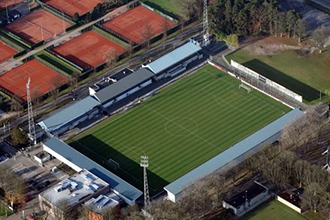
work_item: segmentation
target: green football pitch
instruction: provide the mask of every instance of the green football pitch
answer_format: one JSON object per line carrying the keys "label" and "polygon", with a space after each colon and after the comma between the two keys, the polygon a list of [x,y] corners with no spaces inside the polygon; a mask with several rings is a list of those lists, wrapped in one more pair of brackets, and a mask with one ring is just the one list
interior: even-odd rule
{"label": "green football pitch", "polygon": [[191,75],[185,77],[167,87],[143,103],[121,114],[116,115],[83,133],[72,140],[70,145],[97,162],[107,167],[118,175],[139,188],[143,190],[142,171],[140,164],[140,156],[146,154],[149,158],[148,176],[150,193],[154,194],[158,192],[167,184],[175,180],[253,133],[286,113],[289,108],[268,97],[254,90],[249,93],[243,88],[239,89],[240,81],[218,70],[211,66],[207,65]]}
{"label": "green football pitch", "polygon": [[238,219],[241,220],[265,220],[263,219],[272,220],[304,220],[308,219],[301,215],[297,212],[281,203],[277,201],[273,200],[273,201],[263,204],[259,207],[249,213],[245,215],[241,218]]}

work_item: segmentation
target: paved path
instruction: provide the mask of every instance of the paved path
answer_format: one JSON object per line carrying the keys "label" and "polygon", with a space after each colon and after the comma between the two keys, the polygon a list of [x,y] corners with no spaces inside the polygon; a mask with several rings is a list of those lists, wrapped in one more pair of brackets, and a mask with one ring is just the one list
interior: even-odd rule
{"label": "paved path", "polygon": [[[8,61],[1,64],[0,65],[0,73],[3,73],[10,70],[15,67],[23,63],[21,61],[41,51],[50,46],[57,44],[63,43],[80,34],[80,31],[102,20],[107,18],[107,19],[118,16],[119,15],[128,10],[128,5],[124,5],[112,11],[100,18],[96,20],[83,25],[77,28],[70,32],[66,33],[66,32],[60,35],[49,42],[29,52],[21,57],[17,59],[12,59]],[[132,4],[136,1],[129,3]]]}

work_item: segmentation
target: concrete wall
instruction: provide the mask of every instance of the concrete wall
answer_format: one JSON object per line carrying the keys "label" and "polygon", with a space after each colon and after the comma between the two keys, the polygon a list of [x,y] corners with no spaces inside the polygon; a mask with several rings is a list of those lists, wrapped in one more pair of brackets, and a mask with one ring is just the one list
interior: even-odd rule
{"label": "concrete wall", "polygon": [[296,206],[284,199],[277,195],[276,194],[276,198],[275,196],[276,200],[277,200],[283,204],[289,207],[299,213],[302,213],[300,208]]}

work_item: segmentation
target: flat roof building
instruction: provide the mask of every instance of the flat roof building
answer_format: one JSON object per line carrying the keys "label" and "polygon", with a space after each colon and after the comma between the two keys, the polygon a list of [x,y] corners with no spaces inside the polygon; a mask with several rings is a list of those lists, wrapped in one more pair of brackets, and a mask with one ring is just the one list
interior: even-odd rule
{"label": "flat roof building", "polygon": [[145,68],[142,68],[124,77],[119,80],[112,80],[111,79],[112,83],[102,89],[97,91],[91,87],[89,89],[89,94],[94,97],[105,107],[107,107],[114,103],[119,101],[132,94],[144,87],[152,83],[152,77],[154,76],[152,72]]}
{"label": "flat roof building", "polygon": [[38,123],[43,129],[50,133],[54,135],[59,135],[66,131],[71,129],[75,127],[80,123],[86,120],[94,117],[99,111],[97,107],[101,104],[95,98],[88,96],[80,100],[55,113],[43,120]]}
{"label": "flat roof building", "polygon": [[53,187],[48,189],[40,194],[39,195],[39,204],[42,210],[46,211],[51,215],[60,220],[64,215],[65,216],[64,212],[69,211],[88,200],[94,197],[97,197],[106,193],[109,192],[109,184],[90,172],[86,170],[81,170],[80,172],[62,181],[58,184]]}
{"label": "flat roof building", "polygon": [[266,187],[259,183],[255,181],[254,181],[246,188],[242,190],[241,188],[241,191],[230,198],[223,200],[223,207],[227,209],[232,209],[235,215],[240,216],[241,216],[250,211],[262,203],[269,199],[272,195]]}
{"label": "flat roof building", "polygon": [[298,109],[294,109],[288,113],[246,138],[240,142],[234,145],[198,167],[164,187],[167,192],[168,199],[174,202],[181,198],[182,194],[184,190],[204,177],[224,167],[229,164],[233,161],[237,162],[241,162],[244,158],[251,155],[261,148],[263,144],[275,142],[283,128],[289,123],[295,119],[304,114]]}
{"label": "flat roof building", "polygon": [[203,53],[199,53],[202,49],[197,41],[190,39],[190,41],[175,49],[169,53],[161,57],[154,61],[142,66],[150,70],[156,75],[158,79],[170,77],[173,77],[183,72],[188,69],[191,63],[195,63],[193,62],[199,60],[203,57]]}
{"label": "flat roof building", "polygon": [[96,176],[109,184],[111,190],[123,199],[126,203],[130,205],[134,205],[136,201],[142,194],[142,192],[116,175],[92,160],[71,147],[62,141],[55,137],[50,138],[50,139],[43,143],[43,149],[50,154],[76,171],[79,172],[85,169],[89,171]]}

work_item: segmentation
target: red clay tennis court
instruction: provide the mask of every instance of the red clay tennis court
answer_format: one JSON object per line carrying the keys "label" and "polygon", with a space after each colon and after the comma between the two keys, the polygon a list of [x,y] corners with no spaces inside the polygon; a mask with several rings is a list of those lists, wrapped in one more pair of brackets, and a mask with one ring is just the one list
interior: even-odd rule
{"label": "red clay tennis court", "polygon": [[81,16],[93,10],[95,6],[99,3],[103,3],[105,1],[103,0],[42,0],[42,2],[53,7],[54,8],[60,11],[66,13],[64,14],[71,16],[72,18],[75,12],[76,12]]}
{"label": "red clay tennis court", "polygon": [[73,39],[53,49],[57,53],[72,62],[85,69],[91,66],[96,67],[106,61],[106,57],[105,55],[107,52],[110,53],[113,51],[118,55],[122,54],[125,50],[125,48],[115,43],[103,36],[93,31],[88,31]]}
{"label": "red clay tennis court", "polygon": [[167,23],[169,28],[170,28],[176,25],[176,23],[142,6],[138,6],[134,8],[103,24],[106,27],[114,31],[123,36],[136,43],[142,43],[144,40],[143,33],[145,33],[147,24],[151,26],[151,32],[153,37],[163,32],[163,28],[164,18]]}
{"label": "red clay tennis court", "polygon": [[31,60],[11,70],[0,76],[0,87],[4,89],[10,93],[15,95],[24,101],[28,100],[27,99],[26,95],[26,84],[30,76],[31,80],[30,89],[32,95],[36,90],[41,96],[47,93],[55,88],[55,84],[58,86],[68,82],[69,79],[51,69],[35,60]]}
{"label": "red clay tennis court", "polygon": [[12,6],[19,3],[23,2],[25,0],[0,0],[0,8],[4,8]]}
{"label": "red clay tennis court", "polygon": [[65,29],[71,26],[71,24],[48,12],[42,9],[35,11],[26,16],[19,19],[10,24],[5,26],[5,29],[17,35],[28,42],[34,44],[44,40],[46,41],[65,31]]}
{"label": "red clay tennis court", "polygon": [[9,46],[4,43],[0,41],[0,63],[4,62],[13,57],[13,55],[15,55],[18,51]]}

